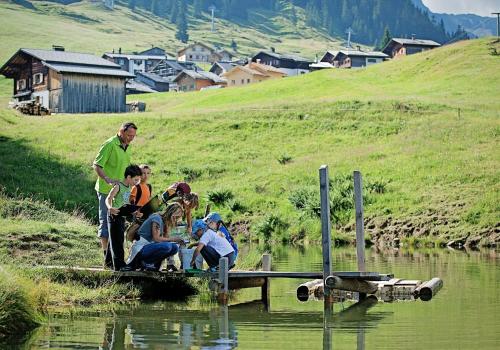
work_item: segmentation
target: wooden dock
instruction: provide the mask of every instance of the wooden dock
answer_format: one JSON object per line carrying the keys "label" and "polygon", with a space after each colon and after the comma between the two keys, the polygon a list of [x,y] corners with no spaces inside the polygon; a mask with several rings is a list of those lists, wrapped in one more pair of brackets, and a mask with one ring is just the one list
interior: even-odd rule
{"label": "wooden dock", "polygon": [[261,287],[261,299],[267,305],[269,304],[271,279],[282,278],[313,280],[300,286],[296,293],[299,300],[308,300],[310,295],[318,293],[324,299],[325,311],[330,310],[335,301],[354,297],[358,300],[362,300],[368,295],[374,295],[382,300],[389,301],[398,299],[399,297],[413,299],[419,298],[425,301],[431,300],[442,287],[443,281],[436,277],[426,282],[410,280],[394,279],[392,274],[383,274],[376,272],[367,272],[365,264],[363,214],[362,179],[360,171],[353,172],[354,187],[356,226],[356,247],[358,271],[334,271],[332,264],[331,251],[331,223],[329,202],[329,181],[328,168],[325,164],[319,169],[322,239],[323,271],[311,272],[272,271],[271,254],[264,254],[262,260],[262,271],[255,271],[229,270],[227,258],[220,258],[217,272],[195,271],[191,270],[174,272],[156,271],[111,271],[100,268],[67,267],[63,266],[50,266],[46,268],[72,271],[83,271],[99,273],[110,273],[119,278],[138,279],[187,278],[197,277],[209,279],[209,288],[215,292],[220,303],[224,305],[228,303],[229,291],[245,288]]}

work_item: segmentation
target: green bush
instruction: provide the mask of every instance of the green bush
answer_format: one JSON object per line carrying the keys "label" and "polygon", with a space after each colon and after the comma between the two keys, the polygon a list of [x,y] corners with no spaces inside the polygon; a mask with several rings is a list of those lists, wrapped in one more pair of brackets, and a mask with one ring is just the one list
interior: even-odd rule
{"label": "green bush", "polygon": [[197,169],[185,166],[186,167],[180,167],[179,169],[179,173],[184,177],[184,181],[190,182],[202,176],[203,172],[201,169]]}
{"label": "green bush", "polygon": [[222,205],[234,198],[234,195],[231,190],[219,189],[220,190],[215,189],[217,190],[208,191],[207,196],[208,200],[211,202],[215,204]]}
{"label": "green bush", "polygon": [[277,160],[280,164],[284,165],[291,162],[292,161],[292,157],[286,154],[282,154]]}
{"label": "green bush", "polygon": [[261,223],[257,225],[257,231],[267,242],[272,238],[273,234],[283,233],[282,232],[288,229],[289,225],[288,223],[284,221],[278,216],[274,214],[271,214],[264,219]]}
{"label": "green bush", "polygon": [[[330,213],[332,220],[337,223],[343,224],[347,222],[353,212],[354,206],[354,187],[352,174],[340,174],[329,180]],[[302,188],[292,192],[289,197],[289,200],[296,209],[312,216],[321,217],[320,196],[318,187],[310,188]],[[380,194],[386,192],[386,183],[376,180],[372,182],[364,181],[363,202],[367,204],[372,202],[372,194]]]}

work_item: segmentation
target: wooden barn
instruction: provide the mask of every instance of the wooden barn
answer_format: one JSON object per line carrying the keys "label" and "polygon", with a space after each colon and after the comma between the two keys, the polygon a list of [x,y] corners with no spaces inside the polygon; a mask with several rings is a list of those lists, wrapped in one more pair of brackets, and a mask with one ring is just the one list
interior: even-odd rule
{"label": "wooden barn", "polygon": [[126,111],[126,92],[125,88],[126,80],[135,76],[125,71],[121,70],[119,65],[94,55],[81,53],[67,52],[61,47],[55,47],[54,50],[26,49],[19,49],[0,69],[0,73],[9,78],[14,79],[13,96],[16,102],[34,100],[53,113],[114,113]]}

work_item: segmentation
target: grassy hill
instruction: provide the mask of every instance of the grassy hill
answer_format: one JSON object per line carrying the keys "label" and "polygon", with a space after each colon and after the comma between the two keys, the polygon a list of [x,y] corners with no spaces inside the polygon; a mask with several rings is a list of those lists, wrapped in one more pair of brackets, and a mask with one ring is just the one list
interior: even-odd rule
{"label": "grassy hill", "polygon": [[38,199],[47,199],[63,210],[79,208],[92,217],[97,210],[92,185],[94,178],[90,165],[100,144],[115,132],[121,122],[132,119],[139,125],[138,136],[133,145],[133,161],[150,163],[153,168],[153,185],[158,191],[171,182],[184,178],[202,195],[202,203],[218,202],[213,206],[247,234],[267,240],[315,240],[319,238],[319,222],[317,218],[317,169],[322,163],[330,166],[336,235],[341,239],[352,240],[351,225],[353,218],[350,197],[350,175],[355,168],[361,170],[365,178],[367,226],[372,237],[380,239],[397,236],[407,241],[446,241],[464,238],[484,244],[498,243],[499,184],[498,175],[499,94],[499,56],[491,53],[500,45],[488,38],[460,43],[421,54],[355,71],[341,70],[322,71],[299,77],[265,82],[247,87],[191,93],[161,93],[134,97],[148,102],[148,113],[126,115],[59,115],[46,118],[24,117],[7,110],[0,111],[1,134],[0,151],[3,167],[2,184],[8,194],[31,195]]}

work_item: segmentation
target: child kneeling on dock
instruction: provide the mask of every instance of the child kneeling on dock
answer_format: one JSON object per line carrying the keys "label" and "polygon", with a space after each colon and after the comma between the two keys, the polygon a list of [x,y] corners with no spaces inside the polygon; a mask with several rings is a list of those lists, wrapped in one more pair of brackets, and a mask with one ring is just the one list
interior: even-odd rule
{"label": "child kneeling on dock", "polygon": [[204,220],[199,219],[193,224],[192,237],[199,240],[191,261],[191,266],[195,266],[195,260],[200,253],[209,266],[209,270],[215,270],[219,263],[219,259],[222,257],[228,257],[229,270],[234,267],[235,257],[235,251],[231,245],[222,233],[220,234],[216,232],[217,228],[210,221],[208,225]]}
{"label": "child kneeling on dock", "polygon": [[138,231],[140,239],[134,242],[131,248],[131,252],[127,261],[127,270],[135,270],[139,268],[146,270],[151,270],[158,271],[161,265],[162,261],[174,255],[178,252],[178,247],[175,243],[180,244],[184,243],[181,237],[169,237],[168,234],[171,229],[176,226],[177,222],[183,217],[183,211],[181,205],[177,203],[173,203],[168,205],[164,214],[155,213],[150,216],[141,226]]}

